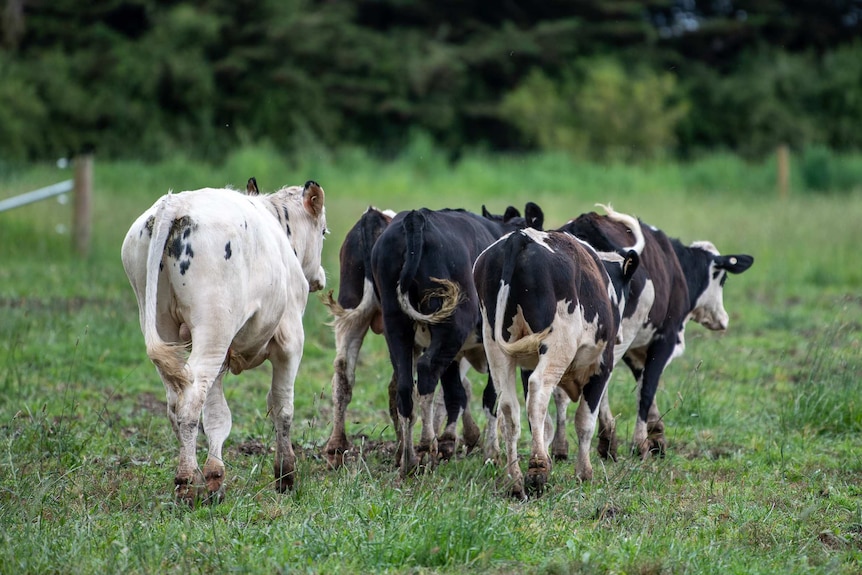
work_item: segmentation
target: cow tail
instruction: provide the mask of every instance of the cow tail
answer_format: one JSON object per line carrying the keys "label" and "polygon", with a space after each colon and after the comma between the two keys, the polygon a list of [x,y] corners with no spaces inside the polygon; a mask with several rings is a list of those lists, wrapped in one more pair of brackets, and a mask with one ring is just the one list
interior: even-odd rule
{"label": "cow tail", "polygon": [[160,371],[166,382],[171,382],[181,389],[189,380],[185,366],[184,345],[166,342],[162,339],[157,329],[157,298],[160,269],[162,258],[174,218],[174,211],[170,205],[172,197],[169,193],[160,203],[155,214],[152,234],[147,257],[144,323],[144,336],[148,356]]}
{"label": "cow tail", "polygon": [[540,332],[526,335],[514,341],[506,341],[503,335],[502,328],[505,317],[505,311],[508,303],[512,280],[519,255],[531,241],[526,235],[520,232],[515,232],[510,235],[505,244],[504,258],[496,304],[494,331],[494,339],[507,355],[526,355],[538,353],[541,343],[550,332],[550,327]]}
{"label": "cow tail", "polygon": [[414,210],[408,213],[402,222],[406,243],[404,262],[396,289],[398,302],[403,312],[415,321],[433,324],[442,322],[452,315],[464,297],[459,285],[455,282],[445,279],[431,277],[430,279],[442,287],[434,290],[427,290],[422,296],[423,303],[431,298],[439,298],[443,301],[440,309],[430,314],[423,314],[414,308],[409,298],[409,286],[415,280],[423,253],[424,235],[426,220],[423,214]]}
{"label": "cow tail", "polygon": [[[609,205],[595,204],[599,207],[603,208],[610,220],[622,223],[630,229],[635,237],[635,245],[624,249],[623,252],[630,250],[635,251],[641,257],[646,242],[639,221],[635,218],[629,215],[617,212]],[[626,255],[624,253],[620,255]]]}

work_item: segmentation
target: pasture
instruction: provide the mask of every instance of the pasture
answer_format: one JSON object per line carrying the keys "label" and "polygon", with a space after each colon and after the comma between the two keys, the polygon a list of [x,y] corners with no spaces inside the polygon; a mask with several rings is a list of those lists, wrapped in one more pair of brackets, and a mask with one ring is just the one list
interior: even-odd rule
{"label": "pasture", "polygon": [[[468,158],[450,167],[432,150],[410,150],[391,164],[372,161],[359,152],[301,158],[290,164],[267,148],[247,148],[216,168],[180,159],[158,165],[96,162],[93,249],[86,260],[71,256],[68,206],[48,201],[0,214],[0,567],[1,573],[642,573],[860,573],[862,567],[862,183],[848,195],[776,195],[773,168],[719,156],[689,165],[599,166],[573,163],[560,156]],[[556,464],[543,497],[519,503],[507,497],[503,471],[475,452],[403,481],[395,468],[386,387],[392,370],[382,336],[367,336],[347,425],[357,455],[338,472],[328,471],[321,450],[328,434],[334,340],[325,305],[312,293],[305,315],[306,345],[296,385],[294,439],[298,457],[298,488],[283,496],[272,489],[272,428],[265,411],[270,364],[224,380],[234,424],[226,444],[227,492],[223,504],[189,509],[171,497],[178,445],[166,417],[163,387],[145,353],[134,296],[121,267],[119,248],[130,223],[165,191],[229,185],[240,189],[255,175],[263,193],[313,178],[325,188],[329,236],[323,249],[329,289],[337,290],[338,250],[345,233],[369,204],[391,209],[462,207],[479,213],[483,203],[494,213],[535,200],[543,209],[550,229],[604,201],[687,242],[709,238],[721,251],[754,254],[754,267],[726,282],[725,305],[731,317],[728,333],[716,334],[690,323],[685,354],[666,369],[657,398],[667,428],[668,456],[640,461],[621,446],[619,462],[604,462],[593,452],[594,481],[580,485],[574,478],[573,460]],[[633,378],[622,366],[611,378],[610,395],[620,440],[630,439],[635,417]],[[50,165],[0,172],[0,199],[69,177]],[[483,426],[479,400],[485,377],[472,372],[474,414]],[[520,443],[528,449],[526,423]],[[570,451],[577,442],[570,427]]]}

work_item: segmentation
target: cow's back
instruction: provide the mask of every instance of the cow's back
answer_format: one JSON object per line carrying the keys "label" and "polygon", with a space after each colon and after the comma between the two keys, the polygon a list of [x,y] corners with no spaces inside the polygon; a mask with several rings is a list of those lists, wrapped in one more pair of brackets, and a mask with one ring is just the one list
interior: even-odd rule
{"label": "cow's back", "polygon": [[[561,312],[578,316],[577,322],[598,323],[604,339],[615,329],[612,311],[608,300],[607,276],[596,254],[566,234],[552,232],[542,233],[542,242],[526,237],[531,231],[511,233],[488,248],[476,261],[474,277],[487,318],[495,333],[498,314],[498,294],[503,283],[509,285],[500,333],[514,340],[523,335],[540,332],[553,325],[555,317]],[[506,271],[507,265],[511,267],[511,272]]]}
{"label": "cow's back", "polygon": [[415,298],[419,292],[439,287],[431,278],[442,278],[454,280],[460,284],[469,300],[475,301],[475,288],[472,281],[471,272],[474,261],[482,251],[499,237],[499,225],[474,214],[461,210],[444,210],[434,211],[423,209],[398,213],[390,224],[381,234],[372,251],[372,264],[378,289],[384,292],[394,290],[400,278],[402,267],[408,258],[407,245],[409,232],[405,227],[412,225],[410,219],[421,219],[423,223],[421,254],[414,280],[410,286],[404,286]]}
{"label": "cow's back", "polygon": [[[642,293],[647,289],[646,283],[651,281],[654,298],[650,307],[649,322],[655,326],[678,325],[685,319],[688,291],[684,276],[670,240],[661,230],[640,222],[646,242],[639,265],[630,285],[631,295],[623,315],[629,316],[634,310]],[[595,213],[590,213],[582,215],[560,228],[587,242],[599,251],[613,251],[631,246],[633,242],[632,234],[625,225]]]}

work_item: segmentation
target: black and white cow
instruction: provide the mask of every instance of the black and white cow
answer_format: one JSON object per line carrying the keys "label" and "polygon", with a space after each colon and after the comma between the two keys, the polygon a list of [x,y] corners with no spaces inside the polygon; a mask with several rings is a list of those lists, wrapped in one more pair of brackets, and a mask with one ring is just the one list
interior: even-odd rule
{"label": "black and white cow", "polygon": [[[375,286],[380,299],[384,330],[396,381],[397,430],[401,450],[400,463],[402,475],[410,473],[420,462],[413,445],[414,405],[414,359],[422,429],[419,447],[420,452],[428,452],[432,461],[438,455],[448,459],[454,451],[456,442],[455,425],[466,406],[467,398],[462,382],[461,358],[465,358],[480,372],[487,371],[479,329],[478,301],[471,273],[474,260],[482,250],[505,233],[531,223],[541,226],[543,215],[536,204],[528,204],[524,219],[504,216],[498,221],[461,210],[415,210],[399,213],[379,237],[372,251],[372,267]],[[438,440],[435,433],[433,399],[438,380],[442,384],[447,415],[445,427]],[[416,349],[423,350],[417,359]]]}
{"label": "black and white cow", "polygon": [[637,268],[644,241],[637,219],[609,210],[609,214],[631,228],[635,244],[628,250],[598,253],[588,244],[567,233],[557,231],[543,232],[527,229],[509,234],[487,248],[475,261],[474,276],[480,302],[484,342],[489,368],[499,399],[498,409],[501,430],[506,446],[507,470],[512,482],[512,494],[520,498],[525,497],[524,480],[518,461],[517,444],[520,434],[520,411],[516,382],[516,367],[532,370],[528,377],[527,410],[532,440],[527,480],[528,488],[541,493],[551,467],[545,438],[548,403],[552,393],[559,387],[574,401],[581,399],[576,418],[579,447],[576,471],[578,479],[592,479],[589,448],[600,403],[613,367],[613,352],[631,278]]}
{"label": "black and white cow", "polygon": [[[711,242],[699,241],[687,246],[656,228],[641,222],[646,242],[640,266],[631,283],[631,295],[624,311],[620,334],[622,342],[618,345],[615,360],[623,359],[636,378],[638,393],[638,413],[632,445],[645,458],[652,452],[664,453],[666,446],[663,421],[654,401],[661,374],[673,358],[682,354],[685,346],[684,333],[687,320],[692,319],[711,330],[723,331],[727,328],[729,319],[723,304],[723,289],[728,273],[739,274],[747,270],[755,261],[751,255],[738,254],[722,256]],[[588,212],[560,228],[584,240],[600,250],[613,250],[625,244],[630,235],[626,226],[606,216]],[[604,457],[616,458],[615,423],[605,395],[599,415],[599,453]]]}
{"label": "black and white cow", "polygon": [[[199,498],[217,502],[223,497],[225,468],[221,448],[231,429],[231,414],[224,397],[222,379],[228,369],[236,374],[269,360],[272,365],[272,382],[266,403],[276,431],[275,486],[281,493],[294,485],[295,457],[289,437],[293,416],[294,384],[303,351],[304,335],[302,320],[309,292],[322,289],[326,283],[320,257],[326,228],[323,188],[311,180],[303,186],[286,187],[272,194],[248,196],[230,189],[206,189],[165,195],[133,223],[122,245],[122,261],[139,306],[139,317],[148,355],[157,368],[167,393],[168,415],[181,447],[174,488],[177,498],[193,504]],[[201,473],[196,457],[196,443],[200,418],[209,446],[207,461]]]}

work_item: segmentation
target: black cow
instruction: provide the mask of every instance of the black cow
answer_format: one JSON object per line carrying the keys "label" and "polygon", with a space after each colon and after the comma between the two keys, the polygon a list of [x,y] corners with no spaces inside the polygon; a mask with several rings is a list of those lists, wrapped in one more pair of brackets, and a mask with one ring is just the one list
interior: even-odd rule
{"label": "black cow", "polygon": [[[432,461],[439,455],[444,458],[451,457],[456,445],[455,425],[467,402],[458,361],[464,357],[481,373],[487,369],[479,331],[480,323],[478,300],[471,273],[473,263],[480,252],[505,233],[531,223],[541,227],[543,216],[536,204],[527,204],[525,219],[504,216],[498,221],[461,210],[413,210],[398,214],[380,236],[372,251],[372,265],[374,281],[381,303],[384,331],[396,380],[397,427],[401,450],[400,463],[402,474],[410,473],[420,463],[412,442],[414,418],[414,358],[422,426],[419,451],[428,453]],[[442,384],[447,416],[445,428],[438,440],[433,423],[433,396],[438,380]],[[417,358],[417,349],[425,350]]]}
{"label": "black cow", "polygon": [[557,231],[543,232],[527,229],[507,235],[486,249],[475,262],[474,275],[480,302],[484,342],[490,373],[498,395],[502,434],[506,445],[507,471],[512,482],[512,494],[522,499],[525,494],[523,476],[518,463],[517,443],[520,433],[520,410],[515,377],[516,367],[532,370],[528,377],[527,411],[532,440],[526,487],[541,493],[551,467],[545,439],[545,423],[549,399],[559,385],[573,402],[582,397],[576,419],[579,448],[576,472],[580,480],[592,479],[589,448],[600,403],[613,367],[614,347],[630,281],[637,267],[644,240],[637,219],[608,210],[611,215],[631,227],[635,241],[631,249],[601,253],[569,234]]}
{"label": "black cow", "polygon": [[[663,422],[654,401],[661,374],[673,358],[681,355],[684,349],[684,329],[689,318],[712,330],[724,331],[728,324],[728,315],[723,304],[723,287],[729,273],[738,274],[747,270],[754,262],[751,255],[721,255],[712,243],[703,241],[684,246],[679,240],[669,238],[660,230],[641,222],[646,241],[641,264],[631,283],[631,295],[624,311],[620,334],[622,341],[616,348],[615,360],[623,359],[634,375],[639,393],[638,415],[632,446],[645,458],[652,452],[664,453],[666,446]],[[599,250],[613,250],[625,244],[630,235],[625,225],[593,212],[581,216],[560,228],[589,243]],[[602,402],[599,419],[599,454],[616,459],[615,423],[605,395]]]}

